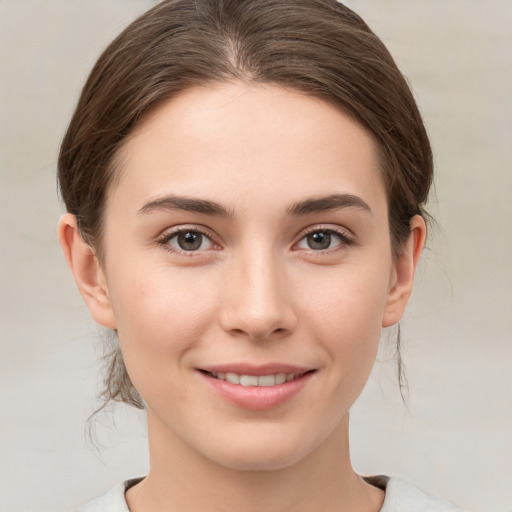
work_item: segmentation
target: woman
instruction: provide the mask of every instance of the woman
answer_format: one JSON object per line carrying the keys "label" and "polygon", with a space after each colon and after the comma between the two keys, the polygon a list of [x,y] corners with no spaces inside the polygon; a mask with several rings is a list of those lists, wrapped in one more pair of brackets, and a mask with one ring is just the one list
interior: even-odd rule
{"label": "woman", "polygon": [[457,510],[440,499],[430,498],[399,478],[360,478],[351,467],[348,440],[348,412],[366,382],[376,355],[381,329],[398,323],[407,303],[426,234],[424,205],[432,179],[432,157],[428,138],[410,90],[383,44],[355,13],[333,0],[170,1],[162,2],[128,27],[106,50],[91,72],[61,147],[58,182],[68,211],[59,223],[59,236],[70,269],[95,321],[118,334],[119,342],[107,381],[106,397],[146,409],[151,463],[147,477],[126,482],[81,510],[145,510],[341,511]]}

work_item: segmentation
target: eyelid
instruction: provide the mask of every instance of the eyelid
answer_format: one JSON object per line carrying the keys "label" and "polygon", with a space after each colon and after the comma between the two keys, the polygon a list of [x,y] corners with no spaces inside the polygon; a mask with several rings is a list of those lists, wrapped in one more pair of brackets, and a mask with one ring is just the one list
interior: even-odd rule
{"label": "eyelid", "polygon": [[[216,237],[211,232],[211,231],[200,225],[190,224],[192,225],[178,225],[165,230],[156,238],[155,242],[171,253],[182,255],[189,257],[204,255],[204,253],[213,250],[217,250],[220,248],[220,244],[216,241]],[[169,245],[167,242],[177,235],[184,232],[197,232],[209,239],[213,245],[213,249],[200,250],[196,251],[186,251],[177,249]]]}
{"label": "eyelid", "polygon": [[[223,247],[217,241],[217,236],[212,233],[209,229],[203,226],[194,224],[185,224],[168,228],[161,233],[155,240],[156,243],[172,253],[182,255],[189,257],[199,256],[212,250],[218,250]],[[293,245],[294,247],[308,235],[315,232],[322,231],[333,233],[340,238],[340,244],[332,248],[323,250],[305,249],[297,249],[295,250],[310,252],[319,255],[326,254],[347,248],[347,247],[356,243],[355,237],[349,229],[338,225],[328,224],[317,224],[306,228],[301,231]],[[214,247],[210,249],[194,251],[183,251],[170,246],[167,241],[179,234],[188,231],[194,231],[201,234],[210,240]]]}
{"label": "eyelid", "polygon": [[[297,240],[293,245],[294,247],[307,236],[313,233],[321,231],[333,233],[339,237],[341,241],[340,244],[330,249],[320,250],[309,249],[309,252],[317,254],[328,253],[345,248],[356,243],[354,234],[347,228],[338,225],[328,224],[317,224],[319,225],[310,226],[301,231],[297,238]],[[303,251],[308,251],[308,249],[296,249]]]}

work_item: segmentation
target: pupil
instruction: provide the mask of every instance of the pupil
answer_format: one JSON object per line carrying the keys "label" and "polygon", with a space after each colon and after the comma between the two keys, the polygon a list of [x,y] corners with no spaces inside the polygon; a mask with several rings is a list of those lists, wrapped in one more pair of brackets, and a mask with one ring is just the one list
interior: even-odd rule
{"label": "pupil", "polygon": [[180,248],[186,251],[190,251],[198,249],[201,245],[202,239],[202,235],[199,233],[189,232],[184,233],[180,233],[178,236],[178,244]]}
{"label": "pupil", "polygon": [[330,233],[326,232],[316,232],[308,235],[307,240],[308,244],[311,249],[320,250],[329,248],[331,241],[331,237]]}

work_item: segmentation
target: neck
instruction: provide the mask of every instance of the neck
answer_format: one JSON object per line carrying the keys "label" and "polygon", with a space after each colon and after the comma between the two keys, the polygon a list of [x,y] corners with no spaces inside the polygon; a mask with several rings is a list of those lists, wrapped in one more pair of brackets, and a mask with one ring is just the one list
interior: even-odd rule
{"label": "neck", "polygon": [[242,470],[225,467],[203,456],[168,431],[150,411],[148,411],[148,431],[150,443],[150,472],[146,478],[127,492],[127,501],[131,512],[178,510],[185,512],[201,510],[212,512],[223,511],[254,512],[311,512],[321,510],[325,512],[339,512],[357,510],[372,512],[379,511],[383,500],[383,492],[367,484],[351,468],[348,444],[348,417],[343,421],[335,432],[316,450],[299,461],[283,468],[267,470]]}

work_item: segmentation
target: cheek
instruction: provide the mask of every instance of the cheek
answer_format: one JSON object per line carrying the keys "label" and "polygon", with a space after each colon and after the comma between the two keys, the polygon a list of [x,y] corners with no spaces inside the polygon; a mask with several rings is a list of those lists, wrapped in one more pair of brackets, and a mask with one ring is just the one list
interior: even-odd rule
{"label": "cheek", "polygon": [[[215,305],[215,297],[210,287],[206,287],[204,279],[196,278],[192,279],[186,272],[172,272],[168,268],[153,273],[119,272],[119,278],[113,287],[115,293],[111,298],[118,329],[120,341],[127,365],[130,359],[136,358],[139,366],[143,360],[155,362],[162,361],[162,357],[171,355],[177,357],[198,342],[211,324]],[[125,279],[125,275],[131,275],[131,279]]]}
{"label": "cheek", "polygon": [[347,266],[334,271],[330,277],[322,280],[323,286],[313,286],[313,282],[303,281],[302,300],[302,316],[309,319],[305,326],[311,329],[311,334],[323,344],[333,360],[338,364],[343,365],[348,372],[364,366],[369,370],[372,366],[380,338],[382,318],[384,313],[387,295],[387,281],[382,272],[373,272],[367,267],[361,269]]}
{"label": "cheek", "polygon": [[[146,272],[120,272],[112,302],[117,324],[119,340],[126,368],[133,384],[149,407],[153,407],[155,401],[164,400],[163,409],[176,407],[185,400],[185,391],[181,385],[186,367],[187,355],[194,352],[194,347],[200,343],[212,322],[212,312],[215,302],[214,294],[204,286],[204,281],[190,279],[187,275],[171,274],[168,268],[162,272],[155,272],[150,275]],[[125,275],[130,275],[131,279],[125,279]]]}

